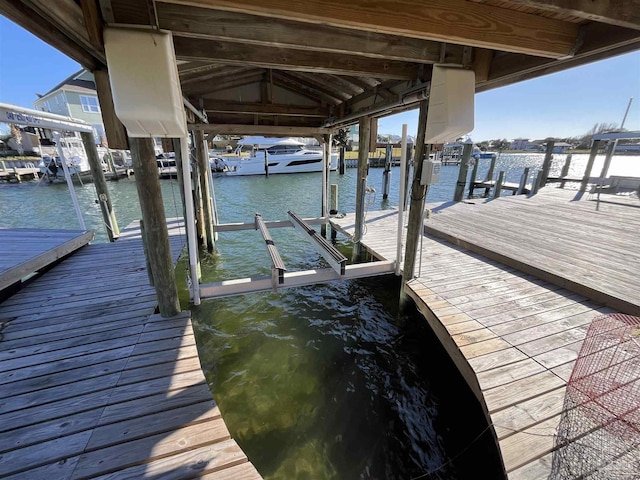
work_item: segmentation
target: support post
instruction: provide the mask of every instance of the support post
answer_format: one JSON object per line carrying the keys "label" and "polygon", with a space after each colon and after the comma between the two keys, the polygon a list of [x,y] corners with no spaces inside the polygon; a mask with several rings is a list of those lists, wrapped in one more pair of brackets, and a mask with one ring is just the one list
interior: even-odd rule
{"label": "support post", "polygon": [[543,186],[546,185],[553,158],[553,151],[555,143],[553,140],[547,142],[546,148],[545,155],[541,172],[541,177],[539,186]]}
{"label": "support post", "polygon": [[407,155],[408,152],[406,148],[407,140],[407,124],[402,125],[401,151],[399,187],[398,209],[396,257],[396,266],[395,273],[398,277],[401,273],[402,251],[403,244],[402,240],[404,225],[404,216],[405,204],[403,203],[405,196],[405,184],[404,180],[406,171],[408,170],[407,165],[408,160]]}
{"label": "support post", "polygon": [[[195,163],[190,160],[194,150],[190,150],[187,159],[188,161],[183,164],[183,167],[187,169],[186,171],[190,173],[191,180],[193,187],[193,194],[195,209],[198,244],[206,247],[206,236],[204,216],[204,208],[202,198],[202,189],[199,181],[200,175],[200,170],[197,157]],[[193,146],[196,142],[194,132],[192,132]],[[191,164],[192,168],[188,168]]]}
{"label": "support post", "polygon": [[268,153],[266,149],[264,151],[264,162],[265,176],[268,177],[269,177],[269,168]]}
{"label": "support post", "polygon": [[392,152],[392,145],[387,143],[385,153],[385,165],[383,175],[383,200],[388,199],[389,193],[391,174]]}
{"label": "support post", "polygon": [[411,197],[404,264],[402,280],[401,297],[400,303],[402,307],[406,302],[408,296],[404,292],[404,285],[413,278],[418,244],[420,236],[423,235],[424,226],[421,224],[427,191],[427,186],[420,184],[422,174],[424,158],[428,158],[428,147],[425,146],[425,140],[428,106],[428,100],[422,100],[420,104],[418,127],[416,138],[414,164],[414,171],[411,192]]}
{"label": "support post", "polygon": [[331,184],[330,187],[330,214],[336,214],[338,211],[338,184]]}
{"label": "support post", "polygon": [[136,184],[149,250],[149,260],[153,274],[157,299],[161,317],[171,317],[180,312],[180,308],[174,268],[172,260],[167,227],[153,144],[151,138],[130,138],[129,140],[136,179]]}
{"label": "support post", "polygon": [[93,135],[87,132],[81,132],[81,137],[87,156],[102,215],[109,240],[111,242],[118,238],[120,234],[115,214],[108,190],[106,181]]}
{"label": "support post", "polygon": [[341,145],[339,152],[339,174],[344,176],[345,172],[345,147]]}
{"label": "support post", "polygon": [[149,259],[149,255],[148,242],[144,225],[144,220],[140,218],[139,224],[140,226],[141,236],[143,247],[143,252],[145,256],[149,285],[152,286],[155,284],[151,264]]}
{"label": "support post", "polygon": [[367,116],[360,118],[359,125],[359,138],[357,182],[356,201],[356,220],[354,236],[354,242],[358,244],[357,249],[358,255],[361,248],[359,244],[362,238],[364,227],[364,208],[365,190],[368,172],[368,159],[370,140],[371,119]]}
{"label": "support post", "polygon": [[[493,179],[497,157],[492,157],[490,165],[485,181],[490,183]],[[489,195],[490,191],[490,186],[489,188],[485,188],[484,196],[486,199]]]}
{"label": "support post", "polygon": [[539,170],[536,175],[532,183],[532,189],[530,193],[530,196],[536,195],[540,187],[542,180],[542,172],[543,171]]}
{"label": "support post", "polygon": [[114,181],[118,181],[119,179],[117,168],[115,164],[113,158],[113,154],[112,156],[111,151],[108,151],[106,155],[107,161],[109,168],[110,171],[112,172],[113,176],[111,180]]}
{"label": "support post", "polygon": [[473,143],[469,141],[464,144],[462,155],[462,158],[460,164],[458,178],[454,195],[454,201],[457,202],[462,201],[466,184],[466,180],[468,172],[469,164],[473,148]]}
{"label": "support post", "polygon": [[[191,298],[194,305],[200,305],[200,290],[199,286],[200,270],[199,255],[197,243],[197,235],[195,221],[195,213],[193,197],[191,191],[192,187],[187,160],[185,169],[184,163],[182,169],[184,192],[185,223],[187,232],[187,240],[189,257],[191,288]],[[189,159],[189,154],[188,137],[179,138],[181,157],[184,159]]]}
{"label": "support post", "polygon": [[468,198],[472,198],[474,193],[475,185],[476,182],[480,159],[478,158],[479,159],[475,159],[471,177],[470,182],[468,197]]}
{"label": "support post", "polygon": [[185,200],[185,193],[183,173],[184,163],[182,157],[182,153],[180,143],[180,139],[174,138],[172,141],[173,150],[175,154],[175,159],[177,174],[177,178],[181,197],[183,218],[186,219]]}
{"label": "support post", "polygon": [[618,140],[610,140],[607,147],[605,157],[604,163],[600,175],[600,183],[602,184],[607,177],[613,155],[617,145]]}
{"label": "support post", "polygon": [[196,155],[198,167],[198,176],[202,201],[202,211],[204,235],[203,244],[209,252],[213,251],[215,245],[213,223],[212,204],[210,194],[210,190],[208,170],[210,170],[208,155],[208,150],[205,141],[203,130],[196,130],[194,134],[196,146]]}
{"label": "support post", "polygon": [[404,175],[404,196],[402,200],[404,209],[406,211],[408,204],[408,200],[410,177],[410,166],[413,161],[413,156],[415,152],[415,145],[409,144],[406,147],[406,169]]}
{"label": "support post", "polygon": [[500,170],[499,174],[494,190],[494,198],[498,198],[501,196],[501,192],[504,179],[505,172]]}
{"label": "support post", "polygon": [[568,153],[566,158],[560,174],[561,179],[560,184],[560,188],[564,188],[566,182],[567,181],[563,179],[568,176],[571,162],[572,158],[572,153]]}
{"label": "support post", "polygon": [[[321,218],[328,218],[329,207],[328,205],[329,201],[329,175],[331,159],[331,152],[330,145],[328,142],[329,139],[327,135],[323,135],[322,140],[322,150],[323,156],[322,165],[321,210]],[[321,224],[321,235],[326,238],[327,228],[326,224]]]}
{"label": "support post", "polygon": [[526,188],[526,183],[529,175],[530,167],[525,167],[523,173],[521,177],[520,182],[518,189],[516,193],[518,195],[522,194]]}
{"label": "support post", "polygon": [[600,146],[600,140],[593,140],[589,157],[585,170],[580,188],[580,192],[585,192],[590,179],[591,173],[596,156]]}

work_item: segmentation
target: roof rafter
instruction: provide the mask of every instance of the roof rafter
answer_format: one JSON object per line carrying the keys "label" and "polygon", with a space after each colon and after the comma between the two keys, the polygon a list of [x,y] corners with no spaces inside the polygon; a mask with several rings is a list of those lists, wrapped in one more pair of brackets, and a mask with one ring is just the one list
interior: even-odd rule
{"label": "roof rafter", "polygon": [[318,85],[310,82],[286,72],[278,71],[273,72],[274,83],[285,87],[297,92],[303,92],[315,100],[321,100],[327,103],[335,105],[342,103],[343,99],[336,96],[333,92]]}
{"label": "roof rafter", "polygon": [[269,115],[297,116],[326,118],[329,113],[328,109],[317,106],[306,106],[294,105],[274,104],[252,103],[224,101],[213,99],[205,99],[203,102],[204,108],[207,112],[234,113]]}
{"label": "roof rafter", "polygon": [[166,2],[229,11],[242,12],[250,14],[373,32],[486,48],[553,58],[562,58],[570,55],[578,38],[578,25],[505,8],[462,0],[433,0],[423,4],[410,0],[396,0],[392,2],[372,2],[365,0],[354,0],[347,2],[340,0],[318,0],[310,2],[287,2],[279,0],[168,0]]}
{"label": "roof rafter", "polygon": [[48,17],[44,18],[23,3],[19,0],[4,0],[0,2],[0,14],[26,29],[34,35],[65,54],[85,67],[91,69],[101,66],[101,61],[86,50],[84,46],[72,40],[63,32],[57,28],[55,23],[51,22]]}
{"label": "roof rafter", "polygon": [[236,43],[181,37],[177,36],[173,39],[177,59],[183,60],[205,60],[216,61],[228,64],[251,65],[258,67],[286,70],[353,75],[371,75],[383,78],[409,79],[416,78],[418,69],[416,64],[336,54],[329,54],[271,47],[262,47],[258,49],[253,46]]}

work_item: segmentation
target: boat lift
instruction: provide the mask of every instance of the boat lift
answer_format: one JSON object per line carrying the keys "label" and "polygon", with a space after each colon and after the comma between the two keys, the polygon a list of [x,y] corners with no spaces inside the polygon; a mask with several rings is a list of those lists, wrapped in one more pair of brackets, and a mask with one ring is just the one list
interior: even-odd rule
{"label": "boat lift", "polygon": [[[271,290],[275,292],[279,289],[312,285],[322,283],[391,274],[399,275],[401,271],[400,267],[403,245],[402,238],[404,205],[398,210],[397,260],[381,260],[364,263],[348,265],[346,257],[314,229],[314,225],[326,226],[330,221],[328,216],[318,218],[304,219],[292,211],[288,211],[289,220],[265,222],[260,214],[256,214],[254,223],[237,223],[217,224],[213,226],[215,233],[249,230],[260,230],[271,260],[271,275],[251,278],[241,278],[199,285],[199,299],[210,299]],[[331,267],[293,272],[288,271],[269,232],[269,228],[292,227],[313,245],[315,249]],[[400,199],[404,198],[404,179],[407,166],[406,150],[407,134],[407,126],[403,124],[400,185]],[[327,160],[325,154],[325,170]]]}
{"label": "boat lift", "polygon": [[[278,291],[278,289],[305,286],[321,283],[390,274],[395,272],[396,262],[384,260],[352,265],[347,265],[347,258],[329,242],[315,231],[312,225],[327,225],[330,221],[324,218],[302,219],[294,211],[288,211],[289,220],[269,222],[265,222],[260,214],[256,214],[254,223],[241,223],[219,224],[214,226],[215,232],[225,232],[247,230],[260,230],[271,259],[271,276],[265,276],[250,278],[242,278],[212,283],[200,284],[200,298],[205,299],[225,297],[263,291]],[[331,268],[324,268],[290,272],[286,267],[269,233],[269,228],[282,228],[292,227],[311,243],[319,254],[328,262]]]}
{"label": "boat lift", "polygon": [[62,148],[60,132],[67,131],[85,133],[94,133],[92,126],[81,120],[50,113],[35,110],[8,104],[0,103],[0,122],[4,123],[21,125],[30,127],[50,129],[54,131],[54,138],[56,145],[56,149],[61,162],[74,207],[81,229],[86,231],[86,226],[84,221],[68,167],[68,163]]}

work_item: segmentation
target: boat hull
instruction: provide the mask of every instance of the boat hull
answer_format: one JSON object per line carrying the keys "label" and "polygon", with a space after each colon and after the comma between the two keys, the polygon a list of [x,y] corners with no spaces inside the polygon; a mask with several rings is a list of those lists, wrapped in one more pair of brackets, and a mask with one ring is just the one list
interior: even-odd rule
{"label": "boat hull", "polygon": [[[272,155],[268,157],[268,174],[308,173],[321,172],[323,167],[322,155],[308,154],[297,155],[293,154],[285,155]],[[211,163],[213,172],[220,175],[229,176],[264,175],[267,173],[264,157],[258,156],[253,157],[221,157]],[[337,170],[338,155],[332,155],[330,170]]]}

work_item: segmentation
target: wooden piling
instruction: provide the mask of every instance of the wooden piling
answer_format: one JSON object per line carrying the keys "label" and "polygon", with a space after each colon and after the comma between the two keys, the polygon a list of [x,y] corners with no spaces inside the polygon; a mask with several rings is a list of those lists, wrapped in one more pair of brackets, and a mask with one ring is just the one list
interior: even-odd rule
{"label": "wooden piling", "polygon": [[593,140],[589,157],[585,170],[581,184],[580,189],[581,193],[582,192],[586,191],[587,185],[588,185],[596,155],[597,155],[600,145],[601,140]]}
{"label": "wooden piling", "polygon": [[340,147],[339,154],[339,174],[344,175],[345,173],[345,147]]}
{"label": "wooden piling", "polygon": [[530,196],[536,195],[542,183],[543,174],[541,170],[539,170],[536,175],[534,179],[532,184],[532,188],[530,194]]}
{"label": "wooden piling", "polygon": [[383,175],[383,200],[388,199],[389,193],[390,184],[391,176],[392,148],[391,144],[387,144],[385,151],[385,163]]}
{"label": "wooden piling", "polygon": [[497,181],[494,188],[494,198],[499,198],[501,195],[502,186],[504,181],[505,172],[500,170],[499,175]]}
{"label": "wooden piling", "polygon": [[149,250],[149,260],[153,274],[157,299],[161,317],[171,317],[180,312],[180,308],[174,268],[172,260],[167,227],[153,143],[150,138],[129,138],[135,175],[135,179]]}
{"label": "wooden piling", "polygon": [[214,249],[215,245],[213,224],[212,201],[211,203],[209,180],[208,170],[211,168],[209,163],[207,147],[205,142],[204,131],[200,130],[196,130],[194,135],[196,146],[196,155],[198,166],[198,176],[202,201],[202,212],[204,233],[203,246],[211,253]]}
{"label": "wooden piling", "polygon": [[603,165],[600,175],[601,181],[607,178],[608,172],[612,159],[612,157],[617,145],[618,140],[609,140],[606,151],[605,155],[605,159]]}
{"label": "wooden piling", "polygon": [[[120,236],[118,224],[108,190],[106,181],[97,149],[94,139],[93,134],[86,132],[82,132],[81,137],[87,156],[93,180],[94,185],[99,202],[104,223],[106,227],[108,239],[111,243]],[[154,157],[154,167],[155,165],[155,155]],[[157,175],[157,167],[156,169],[156,177]]]}
{"label": "wooden piling", "polygon": [[547,142],[546,148],[545,155],[541,172],[540,182],[539,186],[543,186],[546,185],[553,158],[553,151],[555,143],[553,140]]}
{"label": "wooden piling", "polygon": [[336,184],[331,184],[330,188],[331,192],[330,197],[330,214],[336,214],[338,211],[338,185]]}
{"label": "wooden piling", "polygon": [[154,287],[155,281],[154,283],[153,273],[149,257],[148,238],[147,240],[146,232],[144,226],[144,220],[140,219],[139,223],[140,227],[142,241],[143,247],[143,252],[145,256],[149,285]]}
{"label": "wooden piling", "polygon": [[265,176],[268,177],[269,177],[269,168],[268,153],[265,148],[264,153],[264,162]]}
{"label": "wooden piling", "polygon": [[474,193],[475,184],[476,182],[480,159],[479,158],[475,160],[471,176],[469,189],[468,198],[472,198]]}
{"label": "wooden piling", "polygon": [[454,201],[458,202],[462,201],[466,184],[466,180],[468,172],[469,164],[473,148],[473,144],[470,142],[464,144],[463,148],[462,157],[459,170],[458,179],[456,184],[456,188],[454,194]]}
{"label": "wooden piling", "polygon": [[572,158],[572,153],[568,153],[563,166],[560,175],[562,179],[560,182],[560,188],[564,188],[566,182],[567,181],[563,179],[568,176],[570,168],[570,166]]}
{"label": "wooden piling", "polygon": [[521,177],[519,186],[517,192],[516,190],[516,195],[519,195],[523,193],[526,188],[526,183],[529,175],[530,167],[525,167],[523,173]]}
{"label": "wooden piling", "polygon": [[[191,158],[188,159],[188,163],[183,166],[187,167],[191,164],[191,178],[193,189],[193,194],[198,244],[205,247],[206,241],[206,236],[204,212],[204,207],[202,197],[202,189],[199,181],[200,175],[200,167],[196,156],[196,162],[191,162]],[[197,142],[195,140],[195,135],[192,131],[193,137],[192,146],[190,150],[190,156],[194,155],[193,148]]]}
{"label": "wooden piling", "polygon": [[[359,139],[358,162],[356,202],[356,220],[354,236],[354,242],[359,243],[362,238],[364,227],[364,213],[365,189],[368,172],[368,159],[371,123],[370,117],[365,117],[360,118],[359,125]],[[360,246],[355,250],[360,251]]]}
{"label": "wooden piling", "polygon": [[[486,179],[485,181],[490,183],[493,179],[497,157],[492,157],[489,169],[487,173]],[[490,192],[490,187],[486,188],[485,187],[484,197],[486,198],[489,196]]]}
{"label": "wooden piling", "polygon": [[423,235],[423,227],[422,222],[424,206],[428,188],[420,183],[422,174],[424,158],[428,158],[428,147],[425,146],[425,140],[428,106],[428,100],[422,100],[419,105],[419,111],[418,128],[415,147],[414,170],[410,200],[410,205],[406,239],[406,246],[402,282],[400,305],[403,307],[406,303],[408,298],[404,292],[404,285],[413,278],[418,244],[420,236]]}

